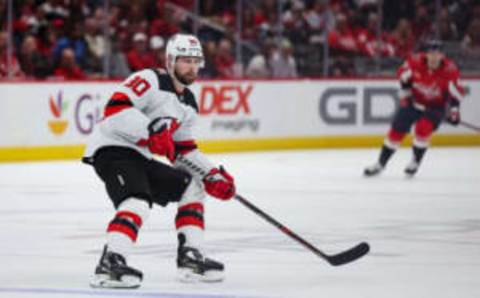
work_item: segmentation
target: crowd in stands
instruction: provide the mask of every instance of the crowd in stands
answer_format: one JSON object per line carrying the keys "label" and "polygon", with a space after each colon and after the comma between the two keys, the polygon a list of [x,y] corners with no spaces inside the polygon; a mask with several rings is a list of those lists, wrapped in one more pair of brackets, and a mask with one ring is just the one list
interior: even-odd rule
{"label": "crowd in stands", "polygon": [[[242,40],[243,57],[236,56],[237,0],[198,0],[187,0],[13,0],[12,50],[8,51],[9,38],[7,21],[8,17],[7,0],[0,0],[0,78],[8,76],[7,65],[10,65],[10,75],[15,78],[38,79],[72,79],[123,78],[133,71],[145,68],[165,66],[165,46],[169,37],[178,32],[197,32],[204,46],[206,65],[201,74],[204,78],[234,78],[238,77],[263,78],[290,78],[305,75],[298,61],[308,59],[299,49],[306,46],[322,52],[327,42],[331,62],[328,67],[330,75],[355,75],[355,68],[351,60],[356,57],[376,58],[381,57],[396,57],[402,59],[414,50],[419,42],[426,37],[436,36],[443,40],[456,42],[465,54],[474,57],[480,57],[480,2],[475,0],[441,0],[441,8],[437,11],[436,0],[417,0],[383,1],[380,11],[376,0],[242,0],[241,29],[240,35]],[[197,8],[200,16],[199,22],[194,21],[192,14]]]}

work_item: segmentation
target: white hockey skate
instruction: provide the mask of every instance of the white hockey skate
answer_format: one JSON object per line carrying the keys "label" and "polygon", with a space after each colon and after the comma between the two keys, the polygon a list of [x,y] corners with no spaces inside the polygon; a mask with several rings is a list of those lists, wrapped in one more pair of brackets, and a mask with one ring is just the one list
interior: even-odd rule
{"label": "white hockey skate", "polygon": [[95,273],[90,282],[90,286],[94,288],[112,288],[125,289],[138,288],[141,284],[144,275],[138,270],[128,266],[124,257],[120,254],[108,251],[107,246],[105,246],[99,263],[96,268]]}
{"label": "white hockey skate", "polygon": [[370,166],[365,168],[364,171],[364,175],[368,177],[376,176],[382,172],[384,168],[381,164],[377,162],[377,163],[374,164]]}
{"label": "white hockey skate", "polygon": [[416,173],[418,170],[420,164],[417,162],[413,160],[407,165],[407,166],[404,171],[405,173],[408,177],[413,177]]}
{"label": "white hockey skate", "polygon": [[181,246],[178,251],[177,262],[177,277],[179,281],[188,283],[205,282],[221,282],[224,278],[224,265],[217,261],[204,257],[202,253],[196,248]]}

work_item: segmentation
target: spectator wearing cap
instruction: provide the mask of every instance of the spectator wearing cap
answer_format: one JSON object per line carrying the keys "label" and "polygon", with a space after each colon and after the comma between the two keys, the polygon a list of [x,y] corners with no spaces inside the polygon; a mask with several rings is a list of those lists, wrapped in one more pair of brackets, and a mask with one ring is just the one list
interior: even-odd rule
{"label": "spectator wearing cap", "polygon": [[81,69],[76,62],[75,55],[74,51],[70,48],[63,49],[58,67],[55,69],[54,74],[55,78],[60,78],[66,80],[82,80],[87,78],[83,71]]}
{"label": "spectator wearing cap", "polygon": [[149,68],[154,67],[156,63],[154,57],[151,52],[148,51],[147,37],[145,33],[141,32],[136,32],[133,37],[133,48],[128,52],[127,57],[128,64],[131,71],[137,71],[141,70],[145,68]]}
{"label": "spectator wearing cap", "polygon": [[284,39],[280,44],[280,50],[272,54],[271,60],[270,64],[272,73],[272,77],[277,78],[294,78],[298,77],[296,61],[293,55],[293,48],[291,43],[288,39]]}
{"label": "spectator wearing cap", "polygon": [[165,42],[163,38],[160,36],[152,36],[150,39],[150,48],[153,53],[155,60],[155,67],[158,68],[165,68],[166,66],[165,46]]}

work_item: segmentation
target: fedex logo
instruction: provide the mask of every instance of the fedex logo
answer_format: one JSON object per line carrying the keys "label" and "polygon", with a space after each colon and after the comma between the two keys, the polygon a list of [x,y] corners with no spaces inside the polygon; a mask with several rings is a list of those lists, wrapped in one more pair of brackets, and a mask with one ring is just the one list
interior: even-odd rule
{"label": "fedex logo", "polygon": [[252,91],[253,87],[251,84],[244,87],[239,85],[228,85],[214,86],[204,85],[201,90],[199,105],[199,110],[200,114],[211,114],[215,113],[221,115],[227,115],[250,114],[249,97]]}

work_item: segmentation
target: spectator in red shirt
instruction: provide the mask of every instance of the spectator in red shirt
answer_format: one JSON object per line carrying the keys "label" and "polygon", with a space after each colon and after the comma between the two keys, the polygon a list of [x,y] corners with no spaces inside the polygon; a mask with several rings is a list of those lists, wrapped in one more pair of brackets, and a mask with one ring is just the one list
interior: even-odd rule
{"label": "spectator in red shirt", "polygon": [[149,35],[158,35],[164,37],[169,37],[175,34],[180,32],[180,24],[182,20],[182,17],[177,10],[169,6],[165,6],[162,10],[158,9],[160,17],[153,20],[149,27]]}
{"label": "spectator in red shirt", "polygon": [[54,70],[54,76],[58,78],[62,78],[66,80],[82,80],[87,78],[84,73],[77,64],[75,59],[75,55],[74,51],[70,48],[66,48],[62,50],[59,66]]}
{"label": "spectator in red shirt", "polygon": [[378,40],[377,31],[379,24],[379,19],[378,15],[374,13],[370,13],[368,17],[368,23],[366,28],[361,28],[356,31],[357,44],[361,53],[367,56],[371,57],[379,55],[386,56],[392,56],[395,54],[395,50],[393,44],[389,41],[390,37],[386,32],[382,32],[380,36],[380,40]]}
{"label": "spectator in red shirt", "polygon": [[433,31],[432,20],[431,22],[432,16],[429,14],[428,7],[420,2],[415,8],[415,15],[414,19],[412,23],[412,30],[417,41],[425,39],[426,36],[431,36]]}
{"label": "spectator in red shirt", "polygon": [[406,19],[400,19],[395,29],[392,33],[392,41],[395,47],[395,51],[397,55],[402,58],[406,58],[409,54],[410,55],[414,47],[415,43],[415,39],[412,30],[410,22]]}
{"label": "spectator in red shirt", "polygon": [[335,29],[329,32],[328,39],[329,44],[331,48],[338,50],[342,52],[347,52],[358,53],[359,49],[356,38],[348,23],[346,16],[343,14],[338,14],[336,17],[337,24]]}
{"label": "spectator in red shirt", "polygon": [[222,78],[233,78],[235,75],[234,67],[235,63],[235,60],[232,53],[232,46],[231,42],[227,39],[220,40],[214,60],[215,67],[219,77]]}
{"label": "spectator in red shirt", "polygon": [[146,68],[150,68],[155,66],[155,59],[153,55],[148,51],[147,42],[147,36],[141,32],[136,32],[133,37],[133,49],[128,52],[127,56],[127,60],[130,68],[133,72],[141,70]]}
{"label": "spectator in red shirt", "polygon": [[243,26],[241,34],[244,40],[255,41],[257,36],[257,29],[255,23],[254,16],[255,18],[255,10],[252,8],[248,7],[243,10],[242,15],[242,24]]}
{"label": "spectator in red shirt", "polygon": [[38,34],[36,35],[37,39],[37,45],[39,53],[45,56],[47,56],[53,58],[53,51],[55,46],[57,42],[57,33],[51,27],[42,25],[38,29]]}

